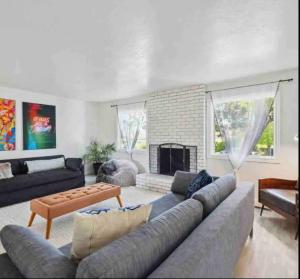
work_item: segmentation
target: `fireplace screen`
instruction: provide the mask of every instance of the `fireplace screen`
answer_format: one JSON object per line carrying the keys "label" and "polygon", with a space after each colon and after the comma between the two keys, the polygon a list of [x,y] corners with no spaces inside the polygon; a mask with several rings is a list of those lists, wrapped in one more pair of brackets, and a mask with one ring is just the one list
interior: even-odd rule
{"label": "fireplace screen", "polygon": [[150,170],[151,173],[155,173],[169,175],[174,175],[177,170],[192,172],[197,172],[197,146],[189,146],[173,143],[165,143],[160,145],[150,145],[149,148]]}

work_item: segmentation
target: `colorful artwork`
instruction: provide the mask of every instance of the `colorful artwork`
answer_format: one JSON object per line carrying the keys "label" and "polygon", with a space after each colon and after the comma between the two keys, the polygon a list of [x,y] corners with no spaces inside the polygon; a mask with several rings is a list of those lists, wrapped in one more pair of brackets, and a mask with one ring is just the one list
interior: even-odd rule
{"label": "colorful artwork", "polygon": [[0,98],[0,151],[16,150],[15,149],[16,144],[15,133],[15,129],[16,117],[15,110],[16,104],[14,100],[12,100]]}
{"label": "colorful artwork", "polygon": [[48,149],[52,148],[56,148],[56,113],[55,106],[47,105],[40,104],[28,103],[23,102],[23,146],[24,150]]}

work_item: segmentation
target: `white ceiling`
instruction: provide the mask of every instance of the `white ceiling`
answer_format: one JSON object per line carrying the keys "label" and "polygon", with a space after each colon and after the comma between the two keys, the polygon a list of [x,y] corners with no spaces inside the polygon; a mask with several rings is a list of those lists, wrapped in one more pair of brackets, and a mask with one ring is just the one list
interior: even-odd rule
{"label": "white ceiling", "polygon": [[0,85],[94,101],[106,101],[135,96],[160,89],[191,84],[208,83],[241,77],[254,74],[298,67],[298,0],[148,0],[0,0]]}

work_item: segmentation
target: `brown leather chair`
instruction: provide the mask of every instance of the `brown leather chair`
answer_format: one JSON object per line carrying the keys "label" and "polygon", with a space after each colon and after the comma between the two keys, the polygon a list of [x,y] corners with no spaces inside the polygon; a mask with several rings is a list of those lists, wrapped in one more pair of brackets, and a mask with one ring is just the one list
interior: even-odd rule
{"label": "brown leather chair", "polygon": [[294,221],[297,225],[296,240],[298,236],[299,205],[298,186],[298,180],[288,180],[273,178],[268,178],[264,179],[259,179],[259,202],[262,203],[262,206],[260,215],[263,215],[264,205],[290,220]]}

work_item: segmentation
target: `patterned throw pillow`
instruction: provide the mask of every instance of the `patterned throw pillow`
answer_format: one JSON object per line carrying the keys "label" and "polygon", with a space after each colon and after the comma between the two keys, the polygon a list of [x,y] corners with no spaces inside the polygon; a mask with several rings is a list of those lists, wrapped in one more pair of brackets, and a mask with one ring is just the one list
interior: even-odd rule
{"label": "patterned throw pillow", "polygon": [[135,206],[116,209],[94,209],[76,213],[73,234],[73,238],[71,252],[71,258],[78,261],[90,255],[104,246],[139,227],[140,225],[144,224],[148,221],[151,211],[152,205],[139,205]]}
{"label": "patterned throw pillow", "polygon": [[11,163],[7,162],[3,163],[0,163],[0,180],[3,179],[5,179],[13,177],[11,167]]}
{"label": "patterned throw pillow", "polygon": [[186,195],[186,199],[191,198],[191,197],[193,194],[194,193],[202,188],[207,185],[213,182],[214,180],[214,178],[208,174],[206,170],[201,170],[193,180],[189,186],[188,187]]}

